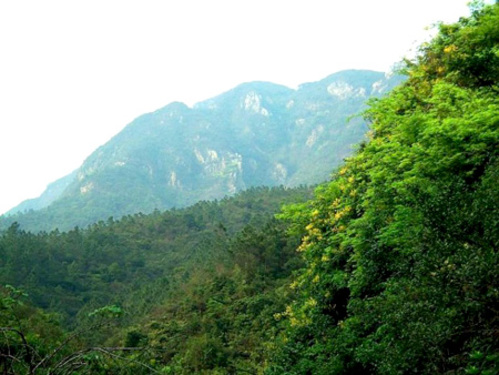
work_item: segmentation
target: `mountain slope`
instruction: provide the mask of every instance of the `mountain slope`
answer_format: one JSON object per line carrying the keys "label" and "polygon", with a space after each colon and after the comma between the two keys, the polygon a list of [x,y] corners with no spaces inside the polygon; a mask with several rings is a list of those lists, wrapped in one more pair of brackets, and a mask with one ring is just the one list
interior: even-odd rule
{"label": "mountain slope", "polygon": [[48,185],[45,191],[38,198],[30,199],[24,201],[20,204],[7,212],[6,211],[6,215],[12,215],[19,212],[24,212],[32,210],[38,210],[48,206],[57,199],[58,199],[65,190],[73,181],[76,176],[76,171],[75,171],[67,175]]}
{"label": "mountain slope", "polygon": [[344,71],[332,75],[320,81],[302,85],[296,90],[266,82],[246,83],[216,97],[200,103],[191,108],[181,103],[172,103],[154,112],[140,116],[107,143],[88,157],[68,186],[52,204],[40,211],[6,218],[2,221],[4,229],[10,222],[17,221],[25,228],[33,230],[68,229],[76,225],[84,226],[101,219],[128,214],[189,205],[201,200],[213,200],[255,186],[293,186],[318,183],[327,179],[331,170],[350,154],[353,145],[361,140],[367,128],[364,122],[357,117],[348,122],[349,117],[361,111],[368,97],[381,95],[401,80],[397,77],[387,78],[383,73],[367,71]]}
{"label": "mountain slope", "polygon": [[293,289],[298,297],[281,316],[287,325],[272,374],[499,374],[499,323],[498,319],[499,293],[499,189],[499,53],[499,3],[474,10],[471,17],[450,25],[440,25],[438,34],[407,67],[408,79],[384,98],[374,103],[365,114],[372,122],[368,140],[337,172],[331,182],[320,186],[312,203],[292,208],[282,216],[291,220],[294,226],[307,230],[298,249],[306,263],[305,268],[296,273]]}

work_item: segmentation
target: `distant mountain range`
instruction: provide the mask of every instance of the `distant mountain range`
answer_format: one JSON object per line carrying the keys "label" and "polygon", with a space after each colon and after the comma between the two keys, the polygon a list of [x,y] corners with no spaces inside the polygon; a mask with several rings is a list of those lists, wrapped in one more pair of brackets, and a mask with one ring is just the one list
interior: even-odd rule
{"label": "distant mountain range", "polygon": [[218,199],[254,186],[296,186],[302,184],[314,184],[327,180],[330,173],[352,151],[352,147],[363,139],[367,126],[360,117],[352,117],[363,110],[367,99],[385,94],[402,80],[400,76],[387,77],[384,73],[369,71],[350,70],[337,73],[317,82],[303,84],[296,90],[268,82],[256,82],[246,83],[216,97],[197,104],[192,108],[176,101],[152,113],[142,115],[127,126],[107,143],[90,155],[79,169],[51,184],[39,198],[26,201],[10,211],[0,219],[0,229],[4,229],[16,220],[24,229],[35,231],[56,229],[66,230],[76,226],[85,226],[97,221],[139,212],[148,213],[154,210],[191,205],[198,201]]}

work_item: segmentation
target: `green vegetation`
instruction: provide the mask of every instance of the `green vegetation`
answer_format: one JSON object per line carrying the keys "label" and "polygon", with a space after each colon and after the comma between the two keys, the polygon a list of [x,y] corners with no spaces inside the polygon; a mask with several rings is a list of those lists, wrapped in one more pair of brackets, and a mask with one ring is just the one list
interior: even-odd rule
{"label": "green vegetation", "polygon": [[371,101],[365,116],[371,125],[367,141],[334,172],[332,180],[316,189],[314,198],[309,189],[255,188],[218,202],[201,202],[187,209],[131,215],[68,231],[33,234],[14,224],[0,236],[0,284],[9,285],[0,290],[0,365],[2,373],[55,374],[147,374],[151,373],[178,374],[499,374],[498,308],[499,304],[499,96],[499,4],[487,6],[472,5],[472,16],[453,25],[442,25],[434,40],[421,48],[419,58],[406,64],[407,80],[384,98]]}
{"label": "green vegetation", "polygon": [[[0,353],[5,368],[32,368],[44,358],[38,345],[47,353],[65,343],[65,337],[76,337],[61,348],[55,356],[37,368],[49,371],[78,352],[78,364],[82,361],[87,364],[80,372],[97,373],[99,365],[106,374],[111,368],[120,373],[151,373],[151,368],[178,373],[190,373],[203,370],[262,368],[264,360],[265,347],[277,331],[274,315],[283,309],[290,299],[278,291],[289,284],[289,274],[301,265],[295,254],[300,237],[286,235],[285,225],[272,217],[283,204],[311,199],[312,189],[254,188],[232,198],[216,202],[201,202],[187,209],[128,216],[118,221],[100,222],[85,229],[76,228],[70,231],[33,234],[22,230],[14,223],[0,238],[0,282],[29,292],[29,304],[43,308],[46,312],[30,308],[30,317],[19,319],[9,307],[0,323],[0,327],[19,330],[28,339],[25,348],[33,348],[39,353],[37,359],[26,358],[23,352],[10,352],[15,337],[0,335],[0,347],[7,348]],[[42,328],[38,321],[46,321],[59,329],[53,334],[47,329],[40,344],[32,340]],[[103,324],[95,318],[107,318]]]}
{"label": "green vegetation", "polygon": [[[348,121],[349,117],[366,108],[366,98],[379,95],[400,81],[400,77],[385,78],[384,73],[368,71],[343,71],[332,75],[318,82],[310,83],[296,90],[270,83],[258,82],[243,84],[219,96],[190,108],[181,103],[172,103],[156,111],[137,118],[112,139],[89,156],[77,171],[51,185],[41,197],[24,203],[0,219],[0,230],[5,230],[14,222],[18,222],[22,229],[34,232],[58,230],[67,231],[76,226],[83,227],[112,216],[116,218],[141,212],[147,214],[159,209],[182,208],[203,200],[218,199],[252,187],[283,185],[289,187],[316,184],[328,180],[332,169],[341,163],[344,157],[351,154],[353,146],[365,137],[366,123],[359,117]],[[351,89],[343,94],[334,95],[327,90],[331,86]]]}
{"label": "green vegetation", "polygon": [[273,373],[320,374],[498,373],[499,369],[498,335],[499,269],[498,247],[499,243],[499,102],[498,98],[499,60],[499,4],[474,12],[472,17],[453,25],[442,25],[438,36],[422,49],[422,55],[407,67],[408,80],[384,99],[373,101],[366,115],[371,122],[370,140],[338,170],[332,182],[318,189],[314,200],[306,210],[294,208],[281,216],[294,219],[298,226],[307,223],[307,232],[299,248],[307,264],[293,285],[299,297],[284,313],[288,325]]}

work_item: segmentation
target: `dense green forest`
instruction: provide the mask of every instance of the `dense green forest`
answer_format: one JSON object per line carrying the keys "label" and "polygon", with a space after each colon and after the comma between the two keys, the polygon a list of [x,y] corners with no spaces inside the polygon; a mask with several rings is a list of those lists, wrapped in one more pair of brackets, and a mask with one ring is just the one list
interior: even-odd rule
{"label": "dense green forest", "polygon": [[[273,316],[284,308],[286,298],[276,290],[288,284],[287,276],[301,264],[294,252],[299,243],[299,237],[285,234],[285,225],[272,217],[282,204],[311,199],[312,188],[252,188],[233,198],[210,202],[201,202],[187,209],[127,216],[118,221],[100,222],[85,229],[76,228],[68,232],[42,232],[36,235],[22,230],[15,223],[0,238],[0,255],[1,283],[8,285],[3,294],[0,326],[9,327],[13,325],[19,330],[34,329],[36,337],[40,318],[49,323],[56,335],[46,334],[40,348],[30,343],[38,351],[61,345],[61,325],[79,340],[75,347],[64,345],[64,349],[69,352],[95,346],[118,347],[139,347],[148,349],[148,360],[189,373],[193,370],[218,367],[231,368],[240,361],[243,367],[262,363],[263,346],[275,323]],[[11,356],[14,345],[23,345],[20,336],[10,332],[2,348]],[[49,368],[64,361],[69,354],[60,349],[57,357],[45,363]],[[15,362],[6,360],[3,367],[17,370],[30,365],[23,362],[20,368]],[[51,315],[19,305],[25,299]],[[101,327],[101,317],[119,315],[119,319],[110,319]],[[60,369],[61,374],[72,369],[71,362]],[[40,361],[45,357],[41,354],[31,362]],[[29,298],[22,298],[23,291],[29,292]],[[94,374],[96,368],[84,369]],[[144,373],[151,371],[149,367],[143,367]],[[210,359],[203,357],[203,350]]]}
{"label": "dense green forest", "polygon": [[385,97],[371,101],[364,115],[370,124],[369,139],[333,173],[332,180],[318,187],[313,195],[309,189],[256,188],[222,201],[201,202],[187,209],[132,215],[69,231],[32,234],[14,224],[0,236],[0,314],[0,369],[3,373],[52,374],[150,374],[499,374],[499,254],[499,4],[481,6],[474,3],[471,16],[451,25],[440,25],[437,37],[422,46],[418,57],[404,64],[407,80]]}

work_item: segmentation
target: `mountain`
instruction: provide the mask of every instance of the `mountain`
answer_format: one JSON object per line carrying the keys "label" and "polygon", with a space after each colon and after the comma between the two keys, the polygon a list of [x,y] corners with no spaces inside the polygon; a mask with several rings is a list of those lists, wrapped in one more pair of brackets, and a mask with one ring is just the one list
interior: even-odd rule
{"label": "mountain", "polygon": [[[311,187],[253,187],[221,201],[203,201],[186,208],[130,215],[63,232],[28,233],[15,224],[0,234],[0,353],[3,374],[152,374],[372,374],[499,374],[499,209],[499,30],[499,1],[493,5],[471,4],[472,15],[451,25],[439,24],[439,34],[419,50],[420,54],[406,64],[407,80],[363,112],[370,122],[369,138],[311,195]],[[351,95],[353,89],[337,83],[328,86],[333,93]],[[219,101],[234,100],[231,94],[204,104],[210,114]],[[58,199],[43,211],[50,213]]]}
{"label": "mountain", "polygon": [[[75,173],[56,184],[65,186],[48,204],[40,202],[45,194],[37,200],[22,204],[10,212],[19,214],[4,217],[0,225],[3,229],[16,220],[24,229],[35,230],[68,229],[76,225],[83,226],[110,216],[119,217],[128,214],[190,205],[201,200],[213,200],[256,186],[294,186],[319,183],[327,179],[332,169],[351,153],[353,145],[362,140],[367,128],[364,121],[359,118],[348,119],[363,110],[367,99],[381,95],[401,81],[400,77],[388,77],[381,72],[348,70],[337,73],[317,82],[303,84],[296,90],[268,82],[254,82],[242,84],[216,97],[196,104],[192,109],[182,103],[174,102],[154,112],[140,116],[107,143],[92,153]],[[36,210],[23,213],[26,208]]]}
{"label": "mountain", "polygon": [[67,175],[48,185],[45,191],[38,198],[30,199],[24,201],[20,204],[7,212],[6,211],[6,215],[12,215],[19,212],[24,212],[34,210],[39,210],[48,206],[58,198],[59,198],[64,191],[73,181],[76,176],[76,171],[75,171]]}

